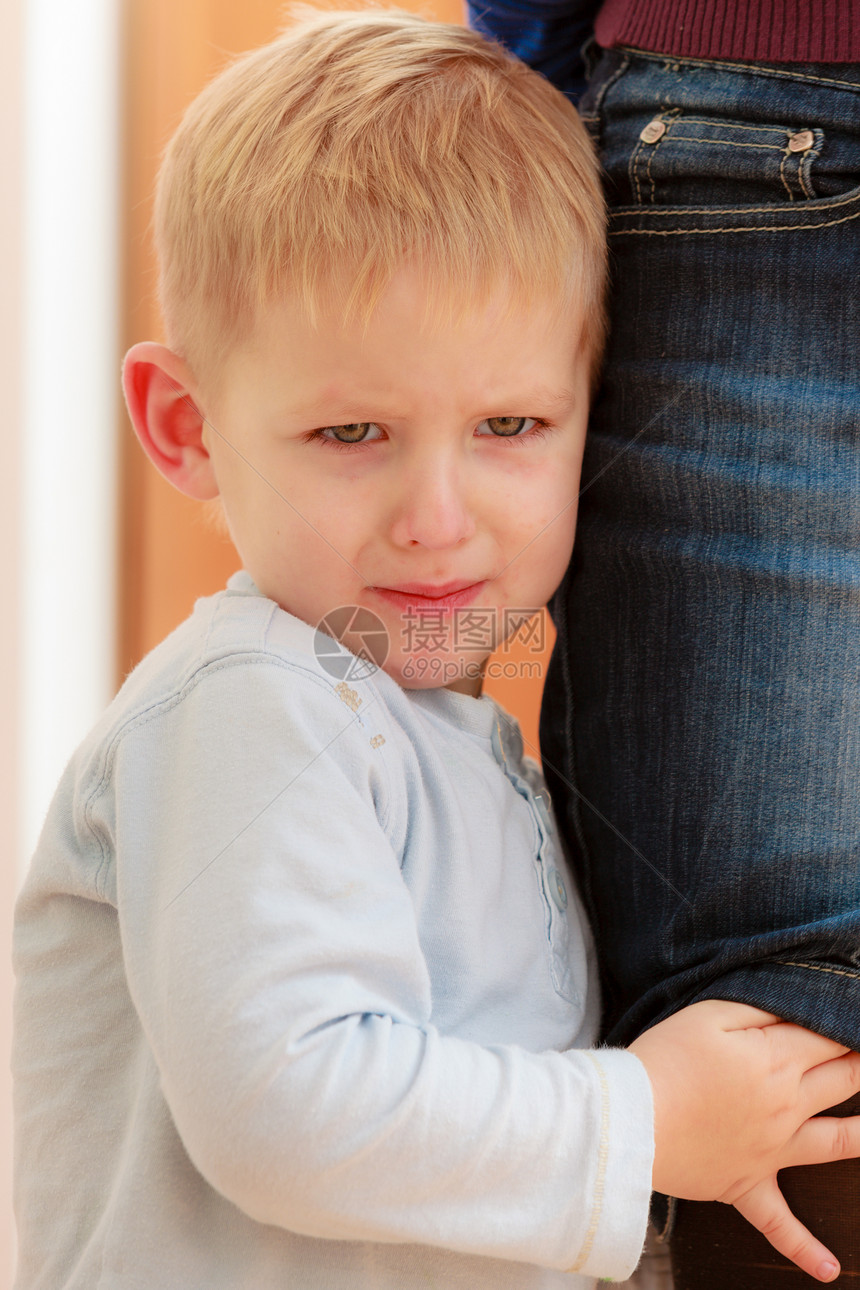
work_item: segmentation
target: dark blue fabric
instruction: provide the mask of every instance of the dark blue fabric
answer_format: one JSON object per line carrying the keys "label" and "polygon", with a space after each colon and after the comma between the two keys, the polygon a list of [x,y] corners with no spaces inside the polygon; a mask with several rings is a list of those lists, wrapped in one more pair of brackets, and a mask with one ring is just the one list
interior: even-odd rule
{"label": "dark blue fabric", "polygon": [[600,145],[611,208],[612,338],[587,450],[575,555],[553,607],[559,634],[545,692],[540,741],[559,819],[575,858],[600,949],[609,1041],[622,1043],[684,1004],[706,996],[748,1001],[860,1049],[860,287],[860,69],[855,66],[758,68],[611,51],[604,55],[581,108]]}
{"label": "dark blue fabric", "polygon": [[489,4],[477,0],[468,0],[468,12],[470,25],[487,36],[499,41],[520,58],[542,73],[576,103],[585,89],[585,65],[581,50],[592,32],[593,20],[603,0],[543,0],[539,3],[532,3],[528,0],[490,0]]}

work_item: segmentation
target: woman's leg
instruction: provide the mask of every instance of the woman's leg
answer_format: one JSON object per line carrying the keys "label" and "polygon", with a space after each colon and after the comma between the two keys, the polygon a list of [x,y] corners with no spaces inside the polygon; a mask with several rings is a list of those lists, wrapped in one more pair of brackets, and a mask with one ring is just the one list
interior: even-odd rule
{"label": "woman's leg", "polygon": [[610,1042],[625,1043],[664,1015],[701,996],[747,1001],[860,1048],[860,157],[860,69],[730,67],[614,52],[606,56],[584,109],[599,135],[611,198],[612,332],[604,381],[589,435],[574,562],[553,606],[560,636],[546,685],[541,735],[544,762],[593,920],[601,958]]}
{"label": "woman's leg", "polygon": [[[612,52],[604,58],[584,107],[600,140],[612,211],[612,339],[589,441],[574,562],[553,606],[559,634],[545,693],[541,738],[544,765],[593,921],[601,962],[609,1042],[626,1043],[667,1013],[702,996],[752,1002],[860,1049],[860,288],[860,71],[856,67],[755,69]],[[784,1176],[802,1219],[860,1276],[860,1166],[850,1162]],[[731,1208],[713,1206],[724,1235],[706,1236],[699,1207],[684,1207],[676,1231],[676,1253],[690,1285],[702,1290],[716,1244],[733,1251],[750,1238],[756,1262],[770,1267],[775,1254]],[[712,1282],[722,1290],[742,1290],[734,1272]],[[764,1287],[759,1267],[748,1284]]]}

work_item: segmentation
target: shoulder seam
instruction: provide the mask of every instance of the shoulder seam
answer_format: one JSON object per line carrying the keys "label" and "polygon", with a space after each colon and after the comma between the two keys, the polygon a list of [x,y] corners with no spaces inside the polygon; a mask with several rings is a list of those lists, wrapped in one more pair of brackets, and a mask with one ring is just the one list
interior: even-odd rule
{"label": "shoulder seam", "polygon": [[[84,825],[99,849],[101,860],[94,876],[94,883],[97,893],[104,899],[104,877],[109,859],[110,851],[94,818],[95,806],[109,784],[118,747],[125,737],[178,706],[195,690],[202,680],[213,673],[248,664],[267,665],[303,676],[336,702],[342,702],[331,685],[305,665],[283,658],[261,649],[243,648],[210,659],[202,663],[173,690],[130,715],[115,732],[102,751],[101,765],[91,789],[84,799],[82,810]],[[340,733],[344,733],[352,724],[361,724],[357,711]]]}

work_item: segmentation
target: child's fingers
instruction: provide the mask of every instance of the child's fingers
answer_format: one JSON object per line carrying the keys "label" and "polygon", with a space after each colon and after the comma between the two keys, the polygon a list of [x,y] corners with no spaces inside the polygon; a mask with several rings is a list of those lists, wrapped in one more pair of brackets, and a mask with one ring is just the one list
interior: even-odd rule
{"label": "child's fingers", "polygon": [[708,1000],[691,1005],[692,1009],[710,1009],[713,1021],[725,1032],[755,1029],[767,1029],[769,1043],[776,1045],[781,1056],[786,1060],[799,1063],[805,1070],[847,1054],[849,1050],[846,1046],[794,1023],[783,1021],[772,1013],[749,1005],[719,1000]]}
{"label": "child's fingers", "polygon": [[805,1122],[786,1146],[778,1168],[826,1163],[860,1156],[860,1116],[841,1118],[824,1116],[811,1119]]}
{"label": "child's fingers", "polygon": [[850,1053],[847,1047],[812,1031],[791,1023],[781,1022],[769,1029],[768,1035],[770,1042],[777,1045],[777,1051],[784,1060],[799,1063],[806,1071],[825,1063],[833,1063],[835,1059]]}
{"label": "child's fingers", "polygon": [[840,1271],[837,1259],[821,1242],[816,1239],[792,1213],[778,1187],[774,1177],[755,1186],[734,1204],[742,1216],[761,1232],[773,1247],[809,1275],[822,1282],[832,1282]]}
{"label": "child's fingers", "polygon": [[860,1090],[860,1054],[851,1052],[807,1070],[802,1077],[800,1086],[801,1108],[808,1116],[838,1105],[851,1097]]}
{"label": "child's fingers", "polygon": [[713,1014],[713,1019],[724,1031],[730,1031],[759,1028],[775,1025],[785,1025],[777,1016],[751,1005],[715,999],[709,999],[690,1005],[691,1009],[708,1010]]}

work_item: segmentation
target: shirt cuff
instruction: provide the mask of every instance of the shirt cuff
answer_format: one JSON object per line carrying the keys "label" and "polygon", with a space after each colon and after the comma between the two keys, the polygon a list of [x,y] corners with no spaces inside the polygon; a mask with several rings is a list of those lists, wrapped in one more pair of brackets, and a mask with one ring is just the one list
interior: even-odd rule
{"label": "shirt cuff", "polygon": [[569,1272],[620,1281],[627,1280],[640,1259],[646,1236],[650,1202],[654,1146],[652,1089],[645,1067],[635,1055],[624,1049],[603,1048],[584,1053],[594,1066],[601,1093],[601,1121],[592,1210],[578,1257]]}

